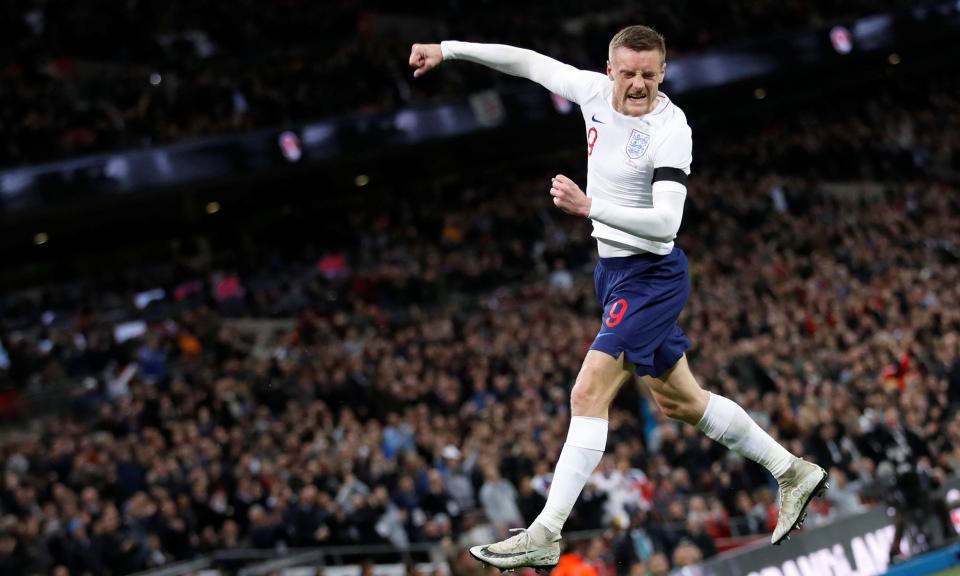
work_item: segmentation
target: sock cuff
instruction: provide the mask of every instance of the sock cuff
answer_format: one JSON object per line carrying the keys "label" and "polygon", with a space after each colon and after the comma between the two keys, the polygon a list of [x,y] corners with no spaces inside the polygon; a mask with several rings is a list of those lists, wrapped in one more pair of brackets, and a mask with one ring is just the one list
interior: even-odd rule
{"label": "sock cuff", "polygon": [[712,408],[716,408],[714,407],[716,395],[708,391],[709,398],[703,415],[699,421],[696,426],[699,430],[704,431],[708,425],[709,421],[709,417]]}
{"label": "sock cuff", "polygon": [[741,416],[753,423],[743,408],[728,398],[710,392],[710,397],[702,419],[698,423],[697,427],[709,437],[715,440],[726,433],[733,426],[738,426],[741,421]]}
{"label": "sock cuff", "polygon": [[575,447],[603,452],[605,451],[608,431],[608,421],[604,419],[600,418],[580,416],[572,416],[570,423],[566,444]]}

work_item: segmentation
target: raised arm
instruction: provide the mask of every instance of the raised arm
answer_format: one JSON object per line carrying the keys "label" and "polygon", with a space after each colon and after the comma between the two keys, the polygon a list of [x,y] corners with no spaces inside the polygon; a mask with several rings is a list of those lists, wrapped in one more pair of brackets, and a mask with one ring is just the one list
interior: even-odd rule
{"label": "raised arm", "polygon": [[440,44],[416,44],[412,46],[409,62],[410,66],[415,68],[413,77],[419,77],[446,60],[463,60],[478,63],[507,74],[533,80],[553,92],[577,103],[583,98],[581,87],[585,87],[598,74],[590,72],[585,72],[533,51],[506,45],[473,43],[454,41],[445,41]]}

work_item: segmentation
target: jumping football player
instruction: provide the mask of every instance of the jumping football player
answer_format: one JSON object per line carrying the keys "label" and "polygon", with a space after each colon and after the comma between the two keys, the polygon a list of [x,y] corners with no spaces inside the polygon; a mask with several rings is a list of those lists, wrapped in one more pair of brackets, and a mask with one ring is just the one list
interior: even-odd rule
{"label": "jumping football player", "polygon": [[777,545],[803,520],[808,502],[826,488],[828,475],[821,467],[792,455],[763,430],[734,401],[702,389],[691,372],[684,353],[691,344],[676,322],[689,294],[688,262],[684,252],[673,244],[681,222],[692,158],[692,136],[685,115],[659,88],[666,71],[664,38],[647,26],[630,26],[617,33],[610,42],[606,74],[580,70],[535,52],[510,46],[447,41],[437,44],[413,44],[409,60],[417,78],[447,60],[467,60],[508,74],[526,78],[579,105],[586,125],[588,165],[586,192],[564,174],[553,177],[550,191],[554,204],[565,213],[591,219],[600,257],[594,276],[597,295],[603,311],[600,330],[585,358],[571,393],[571,421],[544,509],[528,529],[497,543],[471,548],[473,557],[503,570],[530,567],[548,569],[559,563],[561,529],[591,473],[600,461],[606,446],[609,406],[632,370],[642,377],[666,416],[695,426],[712,439],[767,468],[780,484],[780,511],[772,542]]}

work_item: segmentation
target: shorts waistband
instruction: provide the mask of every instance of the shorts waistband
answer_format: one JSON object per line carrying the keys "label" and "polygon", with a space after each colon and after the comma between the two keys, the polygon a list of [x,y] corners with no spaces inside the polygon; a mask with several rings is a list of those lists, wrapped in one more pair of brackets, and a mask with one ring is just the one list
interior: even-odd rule
{"label": "shorts waistband", "polygon": [[657,262],[671,255],[670,254],[664,255],[656,254],[648,252],[641,253],[628,256],[603,258],[599,258],[599,263],[609,269],[619,269],[629,267],[639,262]]}

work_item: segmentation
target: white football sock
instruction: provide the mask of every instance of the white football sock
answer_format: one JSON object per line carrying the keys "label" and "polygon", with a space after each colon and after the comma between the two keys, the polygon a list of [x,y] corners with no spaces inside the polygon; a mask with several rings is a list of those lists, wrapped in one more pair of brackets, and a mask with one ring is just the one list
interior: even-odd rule
{"label": "white football sock", "polygon": [[754,422],[742,407],[725,397],[711,393],[704,415],[696,426],[709,437],[741,455],[764,466],[778,479],[788,470],[795,457],[778,443]]}
{"label": "white football sock", "polygon": [[552,482],[544,509],[531,526],[530,530],[535,541],[543,543],[552,541],[560,532],[589,477],[602,458],[606,444],[608,428],[608,421],[601,418],[575,416],[571,418],[567,438],[556,466]]}

